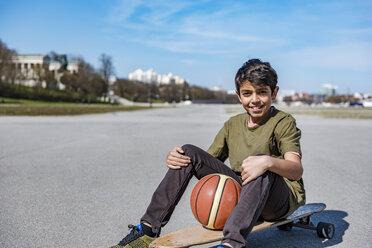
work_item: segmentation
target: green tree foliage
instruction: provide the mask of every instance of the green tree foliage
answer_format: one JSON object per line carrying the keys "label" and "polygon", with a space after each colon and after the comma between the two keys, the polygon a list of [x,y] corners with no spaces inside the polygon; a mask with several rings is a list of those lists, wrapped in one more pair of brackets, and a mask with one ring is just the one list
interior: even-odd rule
{"label": "green tree foliage", "polygon": [[148,101],[148,85],[145,84],[141,82],[128,80],[124,79],[119,79],[114,83],[113,87],[115,94],[135,102],[144,102]]}
{"label": "green tree foliage", "polygon": [[324,102],[337,104],[341,103],[352,102],[356,102],[360,99],[357,99],[350,95],[336,95],[334,96],[328,96],[324,101]]}
{"label": "green tree foliage", "polygon": [[212,91],[206,88],[195,86],[191,86],[187,83],[183,84],[173,84],[161,85],[153,83],[154,84],[148,84],[136,81],[133,81],[125,79],[119,79],[114,83],[113,88],[115,94],[117,95],[136,102],[145,102],[150,99],[155,100],[159,100],[165,102],[178,102],[188,100],[208,102],[229,103],[238,103],[238,98],[234,95],[229,95],[223,91]]}
{"label": "green tree foliage", "polygon": [[109,56],[103,53],[99,58],[100,66],[99,71],[103,80],[104,80],[104,92],[107,93],[109,85],[109,82],[110,76],[114,75],[114,67],[113,65],[111,56]]}
{"label": "green tree foliage", "polygon": [[12,63],[12,58],[15,54],[16,56],[16,51],[8,48],[6,44],[1,41],[1,38],[0,41],[0,80],[1,80],[14,83],[16,76],[16,71],[14,66]]}
{"label": "green tree foliage", "polygon": [[61,81],[65,86],[67,90],[74,91],[79,93],[84,96],[86,102],[95,102],[97,98],[106,94],[108,87],[105,81],[95,70],[90,64],[85,62],[82,58],[78,58],[78,73],[71,73],[66,70],[61,78]]}
{"label": "green tree foliage", "polygon": [[175,101],[177,102],[186,100],[190,99],[190,90],[188,84],[180,85],[173,84],[167,85],[159,85],[154,83],[150,84],[134,81],[124,79],[120,79],[115,82],[113,89],[114,88],[115,95],[116,94],[127,99],[137,102],[146,102],[150,99],[155,100],[160,100],[166,102],[171,102]]}
{"label": "green tree foliage", "polygon": [[214,92],[205,88],[200,87],[196,86],[195,85],[192,89],[193,99],[195,100],[199,100],[216,99]]}
{"label": "green tree foliage", "polygon": [[169,102],[178,102],[191,99],[190,92],[190,88],[189,86],[186,82],[185,84],[181,84],[177,85],[178,84],[160,85],[158,86],[159,94],[159,98],[164,101]]}

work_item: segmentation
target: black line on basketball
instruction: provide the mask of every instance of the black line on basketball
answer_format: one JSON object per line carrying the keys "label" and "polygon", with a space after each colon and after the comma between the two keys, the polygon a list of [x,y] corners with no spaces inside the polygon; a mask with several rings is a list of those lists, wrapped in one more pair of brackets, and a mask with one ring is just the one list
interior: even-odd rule
{"label": "black line on basketball", "polygon": [[238,194],[239,196],[238,191],[237,185],[236,185],[234,180],[232,181],[235,188],[235,193],[236,199],[235,203],[237,204],[239,200]]}

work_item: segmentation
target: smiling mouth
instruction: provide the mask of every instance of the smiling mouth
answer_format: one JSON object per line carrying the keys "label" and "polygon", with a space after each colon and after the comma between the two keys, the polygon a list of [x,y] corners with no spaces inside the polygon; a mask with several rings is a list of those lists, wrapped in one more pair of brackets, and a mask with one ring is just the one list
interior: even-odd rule
{"label": "smiling mouth", "polygon": [[251,106],[253,107],[248,107],[254,112],[258,112],[262,110],[263,108],[263,106]]}

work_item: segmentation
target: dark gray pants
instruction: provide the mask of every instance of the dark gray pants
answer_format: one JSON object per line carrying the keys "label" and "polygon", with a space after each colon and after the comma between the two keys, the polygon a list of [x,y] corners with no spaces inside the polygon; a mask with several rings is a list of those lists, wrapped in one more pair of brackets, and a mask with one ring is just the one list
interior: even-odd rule
{"label": "dark gray pants", "polygon": [[[266,173],[242,187],[241,196],[239,202],[229,217],[226,223],[223,232],[224,236],[222,243],[226,242],[230,244],[234,247],[244,247],[246,244],[246,238],[259,218],[260,217],[266,220],[272,220],[277,219],[285,215],[289,209],[289,190],[287,185],[282,177],[274,173],[267,171]],[[195,176],[199,179],[207,175],[214,173],[219,173],[227,175],[233,178],[242,185],[242,180],[238,175],[222,162],[201,149],[192,145],[184,145],[182,148],[187,156],[191,158],[191,164],[178,170],[169,169],[165,176],[155,191],[145,214],[141,219],[141,223],[145,222],[151,224],[153,232],[160,233],[160,228],[168,222],[176,206],[179,201],[192,177]]]}

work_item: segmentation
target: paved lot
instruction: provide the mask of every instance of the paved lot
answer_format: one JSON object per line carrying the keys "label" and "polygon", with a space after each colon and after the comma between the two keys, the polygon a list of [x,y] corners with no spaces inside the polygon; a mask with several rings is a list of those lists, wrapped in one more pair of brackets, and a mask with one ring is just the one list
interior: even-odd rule
{"label": "paved lot", "polygon": [[[0,247],[107,247],[118,242],[127,231],[127,224],[137,224],[148,203],[154,189],[165,172],[165,156],[173,146],[191,143],[206,149],[216,133],[230,114],[225,111],[225,106],[194,106],[188,107],[72,117],[0,117]],[[313,217],[316,223],[320,220],[336,224],[336,234],[333,240],[321,240],[314,232],[295,228],[290,232],[281,232],[275,229],[252,234],[248,239],[250,247],[371,247],[372,165],[372,120],[326,119],[308,116],[296,116],[299,126],[304,133],[302,138],[304,173],[308,202],[325,202],[328,206],[326,211]],[[188,200],[194,180],[179,204],[170,223],[163,229],[163,233],[179,228],[196,224],[188,204]]]}

